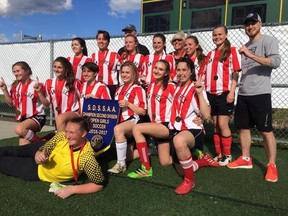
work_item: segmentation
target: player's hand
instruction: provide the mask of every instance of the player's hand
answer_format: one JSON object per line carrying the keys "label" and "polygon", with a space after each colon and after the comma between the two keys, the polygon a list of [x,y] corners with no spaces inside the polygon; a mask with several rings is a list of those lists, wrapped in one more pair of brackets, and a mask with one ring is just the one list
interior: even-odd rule
{"label": "player's hand", "polygon": [[140,76],[140,81],[142,82],[146,82],[146,76],[147,75],[143,74],[141,75]]}
{"label": "player's hand", "polygon": [[3,91],[7,90],[7,86],[2,76],[0,82],[0,87],[2,91]]}
{"label": "player's hand", "polygon": [[38,92],[42,91],[41,90],[41,86],[38,76],[36,76],[36,81],[33,87],[34,87],[34,89]]}
{"label": "player's hand", "polygon": [[197,126],[201,126],[204,121],[203,120],[200,116],[196,116],[196,117],[197,118],[193,119],[193,124],[194,122]]}
{"label": "player's hand", "polygon": [[118,102],[119,106],[119,107],[123,108],[124,107],[128,107],[130,102],[126,100],[121,100]]}
{"label": "player's hand", "polygon": [[36,164],[39,164],[37,165],[44,163],[48,160],[48,157],[46,155],[45,150],[43,151],[38,151],[35,153],[35,157],[34,157]]}
{"label": "player's hand", "polygon": [[61,189],[60,189],[54,193],[55,195],[62,199],[68,198],[69,196],[73,195],[73,188],[74,186],[72,185],[68,185],[70,186],[64,187]]}
{"label": "player's hand", "polygon": [[87,94],[86,96],[85,94],[85,99],[92,98],[96,98],[96,96],[92,94]]}
{"label": "player's hand", "polygon": [[197,93],[201,93],[203,90],[204,83],[202,81],[202,76],[200,76],[197,81],[194,81],[194,85]]}
{"label": "player's hand", "polygon": [[234,93],[230,91],[227,96],[226,98],[226,102],[229,103],[233,103],[235,99],[235,94]]}

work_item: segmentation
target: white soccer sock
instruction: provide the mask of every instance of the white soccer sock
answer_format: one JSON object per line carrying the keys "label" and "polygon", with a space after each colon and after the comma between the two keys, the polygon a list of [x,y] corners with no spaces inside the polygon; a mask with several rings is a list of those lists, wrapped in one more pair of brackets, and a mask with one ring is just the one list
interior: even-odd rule
{"label": "white soccer sock", "polygon": [[28,130],[27,134],[24,136],[24,139],[31,141],[33,138],[35,134],[32,130]]}
{"label": "white soccer sock", "polygon": [[122,167],[123,166],[126,165],[126,161],[127,145],[127,141],[123,142],[116,142],[116,146],[117,158],[117,163],[120,163]]}
{"label": "white soccer sock", "polygon": [[193,172],[195,172],[199,169],[199,165],[194,161],[192,161],[192,164]]}

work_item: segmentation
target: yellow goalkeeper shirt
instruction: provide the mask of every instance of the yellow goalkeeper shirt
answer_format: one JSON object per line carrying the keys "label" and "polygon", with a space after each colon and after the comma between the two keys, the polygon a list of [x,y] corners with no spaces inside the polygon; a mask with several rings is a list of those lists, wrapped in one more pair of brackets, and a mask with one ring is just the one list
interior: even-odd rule
{"label": "yellow goalkeeper shirt", "polygon": [[[50,182],[61,182],[70,181],[74,179],[72,166],[71,161],[71,155],[69,146],[68,141],[65,137],[65,132],[59,132],[49,141],[42,146],[39,150],[41,151],[45,150],[45,152],[49,158],[47,162],[42,164],[38,166],[38,174],[39,178],[43,181]],[[78,176],[84,171],[88,177],[90,181],[96,184],[103,184],[104,178],[101,168],[95,158],[94,153],[89,141],[86,141],[86,144],[80,153],[80,150],[73,152],[74,162],[74,166],[77,170],[78,164],[77,166],[78,157],[79,155],[79,165]]]}

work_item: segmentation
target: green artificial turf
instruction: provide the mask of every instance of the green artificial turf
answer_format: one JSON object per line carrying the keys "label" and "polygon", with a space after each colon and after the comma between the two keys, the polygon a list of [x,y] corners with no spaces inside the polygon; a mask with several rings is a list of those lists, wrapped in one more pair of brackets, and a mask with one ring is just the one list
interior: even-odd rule
{"label": "green artificial turf", "polygon": [[[103,191],[95,194],[81,195],[75,195],[64,200],[60,199],[48,191],[49,187],[49,183],[41,182],[28,182],[12,177],[10,177],[0,174],[0,198],[1,208],[0,215],[6,216],[11,215],[105,215],[161,215],[165,216],[184,215],[190,215],[194,216],[199,215],[242,215],[240,216],[249,215],[269,216],[276,215],[288,215],[288,207],[287,202],[288,198],[287,187],[288,171],[287,167],[288,161],[288,150],[282,149],[278,149],[278,155],[277,164],[279,171],[279,181],[276,183],[271,183],[264,181],[263,177],[265,172],[266,156],[263,148],[253,146],[251,153],[253,157],[253,169],[249,170],[237,169],[239,170],[231,170],[225,167],[219,168],[202,168],[195,173],[195,179],[196,185],[192,192],[184,196],[179,196],[174,193],[174,188],[183,180],[176,173],[172,166],[166,167],[160,167],[157,156],[151,156],[154,174],[153,177],[140,179],[128,179],[127,173],[139,167],[139,160],[133,161],[129,166],[127,171],[119,175],[111,176],[106,174],[106,185]],[[104,172],[109,167],[113,166],[115,162],[113,148],[101,155],[98,159],[102,165]],[[0,140],[0,146],[17,144],[17,138]],[[234,144],[232,150],[234,158],[240,154],[240,149],[238,145]],[[205,144],[205,151],[213,152],[213,146],[210,144]]]}

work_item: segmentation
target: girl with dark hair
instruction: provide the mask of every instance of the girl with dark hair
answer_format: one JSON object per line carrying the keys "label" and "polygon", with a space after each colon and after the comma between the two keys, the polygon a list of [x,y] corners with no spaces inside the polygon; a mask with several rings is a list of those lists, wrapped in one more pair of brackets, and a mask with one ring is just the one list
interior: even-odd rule
{"label": "girl with dark hair", "polygon": [[73,71],[75,75],[75,78],[81,81],[82,82],[84,82],[84,79],[82,73],[82,65],[86,62],[90,62],[92,61],[91,58],[87,58],[88,54],[86,43],[85,40],[79,37],[75,37],[77,38],[73,38],[72,41],[71,46],[74,53],[74,56],[68,57],[67,58],[72,65]]}
{"label": "girl with dark hair", "polygon": [[[85,137],[90,129],[90,123],[85,117],[78,117],[68,120],[64,133],[64,131],[56,133],[54,137],[46,143],[42,142],[37,142],[32,145],[28,145],[20,147],[11,146],[1,147],[0,150],[0,173],[20,178],[27,181],[37,181],[52,182],[50,186],[49,192],[54,192],[55,195],[62,199],[67,198],[74,194],[84,194],[95,193],[102,190],[104,178],[101,168],[95,158],[94,152],[89,142]],[[85,173],[89,180],[82,184],[78,181],[78,177],[83,173]],[[75,185],[69,184],[61,185],[58,183],[75,181]],[[62,186],[57,188],[54,184]]]}
{"label": "girl with dark hair", "polygon": [[[39,98],[38,92],[35,91],[34,86],[36,83],[36,81],[31,80],[32,71],[29,65],[23,61],[13,63],[12,70],[16,80],[12,83],[10,91],[7,86],[2,76],[0,82],[0,87],[9,106],[15,107],[16,111],[16,119],[19,123],[15,128],[15,132],[19,137],[19,145],[23,145],[40,140],[40,138],[35,134],[40,131],[45,124],[46,118],[42,103]],[[39,89],[43,90],[43,84],[39,85]]]}
{"label": "girl with dark hair", "polygon": [[133,178],[149,177],[153,175],[153,173],[148,154],[148,147],[145,136],[150,136],[158,140],[158,152],[160,164],[166,166],[172,164],[172,159],[170,155],[169,138],[169,132],[168,125],[170,118],[172,101],[175,90],[175,83],[169,82],[170,76],[170,68],[169,63],[165,60],[162,59],[157,61],[153,70],[153,74],[155,78],[155,82],[150,84],[147,90],[147,96],[148,114],[151,122],[140,123],[135,125],[132,130],[139,156],[140,157],[141,167],[135,171],[128,174],[128,177]]}
{"label": "girl with dark hair", "polygon": [[99,71],[99,67],[93,62],[86,62],[82,67],[82,71],[85,82],[81,84],[80,89],[80,109],[79,113],[82,114],[82,110],[85,97],[86,98],[109,99],[111,99],[110,93],[108,88],[104,83],[98,82],[96,81],[96,77]]}
{"label": "girl with dark hair", "polygon": [[140,116],[144,116],[146,113],[147,105],[145,92],[143,88],[137,84],[138,80],[137,67],[131,62],[124,62],[120,68],[120,76],[123,83],[117,90],[115,94],[115,100],[118,100],[119,105],[121,109],[120,115],[119,122],[114,128],[115,141],[116,145],[117,158],[117,162],[112,168],[107,171],[110,173],[117,174],[126,171],[126,161],[127,149],[128,145],[127,142],[127,138],[132,138],[132,128],[140,121]]}
{"label": "girl with dark hair", "polygon": [[96,52],[92,53],[91,57],[93,62],[97,64],[99,67],[99,72],[97,75],[96,80],[103,83],[107,85],[110,91],[111,97],[112,98],[114,98],[114,95],[119,83],[118,78],[118,73],[120,57],[117,53],[117,52],[110,51],[108,48],[110,41],[110,35],[107,31],[101,30],[100,29],[97,33],[96,37],[97,45],[99,50]]}
{"label": "girl with dark hair", "polygon": [[[156,80],[155,83],[150,84],[147,92],[148,106],[148,112],[151,122],[149,123],[141,123],[134,126],[132,130],[141,163],[140,168],[128,174],[128,177],[133,178],[151,177],[154,174],[150,163],[145,136],[150,136],[157,140],[158,144],[158,151],[159,161],[161,165],[166,166],[170,165],[174,162],[175,167],[180,163],[176,161],[172,161],[172,157],[170,153],[169,136],[169,130],[168,125],[170,121],[171,113],[171,109],[175,91],[175,84],[169,81],[169,63],[164,60],[159,60],[155,65],[153,72]],[[193,166],[193,172],[202,167],[208,166],[215,167],[219,167],[219,164],[213,160],[211,156],[208,153],[203,156],[203,158],[192,162]],[[183,61],[180,58],[179,61]]]}
{"label": "girl with dark hair", "polygon": [[232,47],[228,39],[228,31],[225,25],[219,25],[213,28],[212,39],[217,49],[210,51],[207,55],[205,81],[205,88],[211,107],[211,114],[213,118],[214,130],[213,138],[215,147],[216,154],[215,160],[217,160],[221,166],[225,166],[232,161],[231,152],[232,138],[231,131],[229,127],[229,121],[230,117],[233,113],[235,95],[235,91],[238,79],[238,72],[241,71],[241,57],[236,47]]}
{"label": "girl with dark hair", "polygon": [[191,59],[194,64],[196,79],[197,79],[203,75],[205,66],[205,61],[206,57],[203,53],[203,50],[200,44],[199,43],[198,38],[195,36],[191,35],[187,37],[186,36],[184,48],[186,52],[185,58],[186,57],[187,57]]}
{"label": "girl with dark hair", "polygon": [[187,58],[181,58],[176,65],[176,70],[178,82],[175,92],[171,110],[171,116],[169,125],[170,133],[170,141],[175,150],[177,157],[184,172],[184,180],[175,190],[176,194],[188,194],[194,186],[194,174],[193,172],[195,164],[193,162],[190,150],[203,142],[204,140],[203,124],[197,125],[194,121],[197,116],[201,116],[204,120],[210,118],[210,108],[206,93],[203,88],[201,79],[194,81],[196,80],[193,62]]}
{"label": "girl with dark hair", "polygon": [[125,35],[125,44],[124,51],[121,55],[121,59],[120,63],[127,62],[127,61],[132,62],[134,63],[137,69],[138,76],[140,76],[145,70],[145,56],[139,53],[138,44],[139,44],[138,40],[136,36],[132,34],[127,34],[129,35]]}
{"label": "girl with dark hair", "polygon": [[142,83],[148,87],[149,84],[155,82],[155,78],[154,77],[153,72],[155,65],[158,60],[163,59],[165,60],[169,63],[170,67],[170,79],[173,80],[175,76],[175,60],[173,56],[169,54],[166,54],[166,38],[163,34],[159,33],[153,36],[153,44],[154,54],[152,54],[145,56],[145,60],[146,66],[145,72],[141,75],[140,80],[141,78]]}
{"label": "girl with dark hair", "polygon": [[75,117],[79,116],[78,112],[79,110],[79,96],[80,81],[75,78],[72,66],[68,60],[64,57],[57,57],[53,63],[53,69],[55,77],[47,80],[46,79],[44,93],[42,93],[41,89],[39,84],[35,85],[35,88],[39,95],[41,101],[45,107],[49,107],[51,103],[56,125],[56,129],[58,132],[63,131],[68,120]]}

